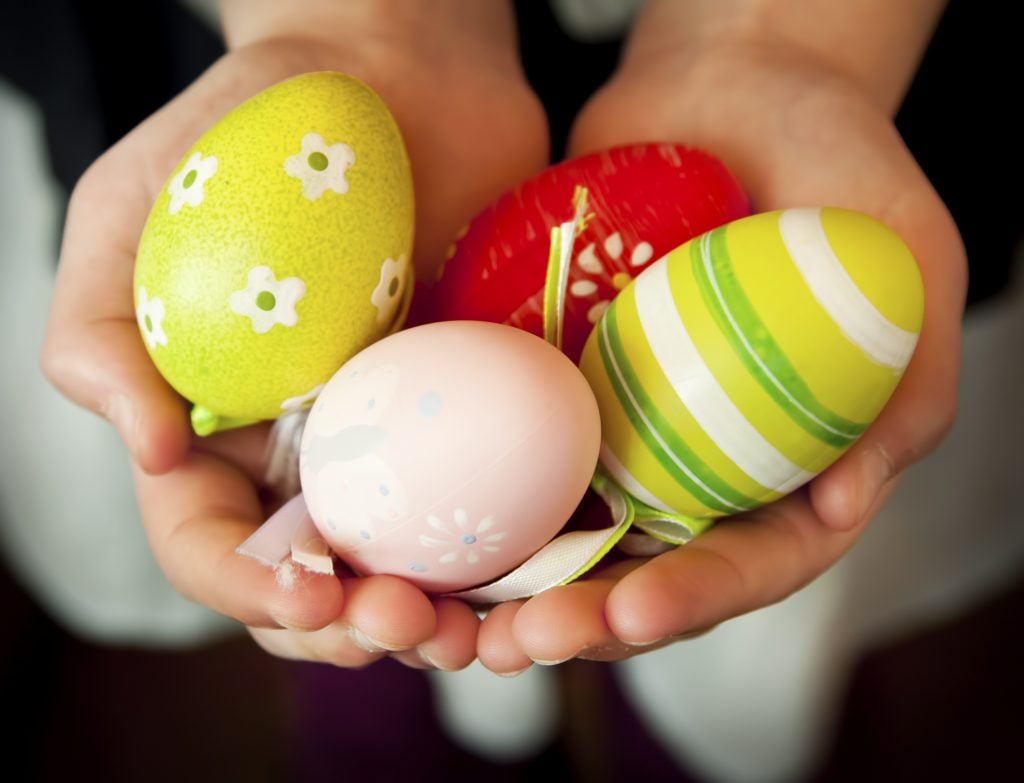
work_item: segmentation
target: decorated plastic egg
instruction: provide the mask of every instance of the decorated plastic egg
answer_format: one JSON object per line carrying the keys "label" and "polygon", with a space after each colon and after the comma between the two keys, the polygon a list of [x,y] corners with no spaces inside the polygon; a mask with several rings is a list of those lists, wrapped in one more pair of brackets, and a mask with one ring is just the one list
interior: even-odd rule
{"label": "decorated plastic egg", "polygon": [[184,157],[157,198],[141,238],[135,272],[135,301],[139,326],[152,359],[167,381],[193,405],[193,424],[201,433],[257,419],[270,419],[306,405],[349,356],[395,328],[404,316],[411,286],[410,259],[413,235],[413,193],[409,163],[399,130],[383,102],[366,85],[342,73],[320,72],[302,75],[274,85],[236,107],[202,135]]}
{"label": "decorated plastic egg", "polygon": [[501,197],[472,221],[466,232],[455,244],[440,280],[414,302],[414,320],[479,319],[509,324],[543,336],[543,300],[552,228],[572,219],[574,212],[574,194],[578,186],[587,189],[587,218],[574,246],[565,301],[564,351],[576,362],[593,325],[617,293],[654,260],[694,236],[750,213],[747,200],[735,178],[720,161],[705,152],[679,145],[663,143],[619,147],[554,165]]}
{"label": "decorated plastic egg", "polygon": [[913,352],[922,320],[923,294],[919,270],[910,252],[898,235],[875,219],[850,211],[826,207],[765,213],[738,220],[688,242],[646,270],[616,298],[587,342],[580,366],[598,397],[603,429],[601,463],[623,488],[652,508],[696,518],[711,518],[758,507],[797,488],[837,459],[867,428],[891,396]]}
{"label": "decorated plastic egg", "polygon": [[486,322],[452,321],[407,328],[368,347],[345,364],[324,388],[309,414],[300,446],[300,476],[305,501],[316,527],[338,555],[358,572],[399,574],[429,591],[450,591],[483,583],[510,571],[554,537],[570,517],[586,491],[596,465],[600,441],[600,425],[595,397],[577,367],[562,353],[540,338],[511,327]]}

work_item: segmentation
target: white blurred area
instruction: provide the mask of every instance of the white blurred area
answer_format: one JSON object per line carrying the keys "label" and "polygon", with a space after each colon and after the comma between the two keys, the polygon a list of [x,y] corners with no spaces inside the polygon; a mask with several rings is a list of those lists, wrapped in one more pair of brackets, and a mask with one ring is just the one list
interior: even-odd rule
{"label": "white blurred area", "polygon": [[[791,783],[811,778],[830,748],[854,666],[864,654],[958,619],[1018,583],[1024,570],[1024,520],[1018,491],[1024,478],[1024,349],[1024,281],[1018,273],[1017,285],[1008,296],[973,309],[965,321],[960,413],[953,430],[935,453],[909,470],[893,497],[847,556],[808,587],[778,604],[727,622],[707,635],[617,664],[620,683],[649,730],[682,766],[713,783]],[[475,694],[475,700],[442,699],[442,714],[468,748],[486,757],[509,758],[519,746],[524,754],[541,745],[529,720],[501,710],[508,683],[492,684],[486,672],[475,668],[453,675],[439,674],[433,680],[439,690]]]}
{"label": "white blurred area", "polygon": [[800,781],[810,774],[828,748],[852,669],[863,654],[957,620],[1016,584],[1024,573],[1024,521],[1019,492],[1024,475],[1024,408],[1024,281],[1018,273],[1015,289],[1006,298],[978,306],[965,318],[960,410],[954,429],[935,453],[908,470],[897,491],[848,555],[808,587],[779,604],[726,623],[707,636],[627,662],[620,667],[622,678],[656,734],[679,760],[711,780],[731,783]]}
{"label": "white blurred area", "polygon": [[[621,683],[654,734],[687,767],[715,782],[794,781],[809,773],[826,747],[853,664],[864,652],[956,618],[1004,590],[1024,568],[1024,526],[1015,493],[1024,478],[1020,445],[1024,440],[1024,287],[1020,274],[1014,291],[971,312],[965,324],[961,414],[953,432],[935,454],[909,471],[903,484],[853,552],[814,584],[782,603],[727,623],[706,636],[618,665]],[[34,106],[0,80],[0,267],[6,278],[0,294],[0,551],[13,575],[56,620],[83,638],[105,643],[182,648],[241,630],[237,625],[177,596],[152,559],[139,522],[127,456],[111,426],[63,399],[40,375],[37,358],[49,309],[64,196],[48,175],[40,116]],[[543,745],[538,726],[555,728],[549,713],[555,701],[553,678],[541,675],[502,681],[476,666],[459,674],[434,676],[440,713],[454,736],[479,754],[505,760]]]}
{"label": "white blurred area", "polygon": [[48,169],[41,116],[36,106],[0,79],[0,266],[6,283],[0,287],[0,487],[0,546],[9,570],[50,614],[67,628],[90,641],[158,647],[185,647],[241,629],[234,623],[180,597],[165,580],[150,554],[137,511],[127,453],[111,425],[70,403],[48,384],[39,370],[39,352],[49,311],[65,195],[54,181]]}

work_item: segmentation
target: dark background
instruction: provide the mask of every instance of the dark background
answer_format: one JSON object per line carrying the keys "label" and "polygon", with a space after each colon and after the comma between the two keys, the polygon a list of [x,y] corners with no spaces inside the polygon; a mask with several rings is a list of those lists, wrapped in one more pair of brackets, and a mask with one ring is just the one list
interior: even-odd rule
{"label": "dark background", "polygon": [[[4,777],[9,780],[299,780],[303,779],[496,781],[525,780],[550,772],[567,781],[696,780],[675,768],[644,732],[605,666],[580,662],[560,666],[566,720],[555,744],[536,758],[516,765],[490,765],[461,751],[445,738],[433,717],[423,676],[386,661],[357,673],[284,662],[264,654],[243,635],[182,653],[105,646],[75,637],[60,627],[0,567],[0,700],[6,716]],[[843,719],[818,781],[995,778],[997,770],[1020,770],[1016,747],[1024,727],[1024,578],[1003,595],[967,615],[864,656],[847,692]],[[6,1],[0,8],[0,75],[36,99],[43,109],[54,174],[68,190],[95,157],[198,75],[222,51],[220,41],[173,2],[81,2],[56,0]],[[900,131],[951,210],[963,234],[971,261],[970,306],[1000,296],[1022,235],[1020,124],[1021,72],[1013,27],[991,15],[992,4],[953,2],[897,120]],[[519,2],[523,53],[528,75],[549,107],[554,151],[561,151],[569,122],[583,98],[603,81],[614,65],[619,43],[581,44],[563,35],[543,2]],[[344,745],[310,729],[311,719],[326,709]]]}
{"label": "dark background", "polygon": [[[24,4],[7,0],[0,8],[0,74],[39,101],[44,113],[55,175],[69,189],[99,154],[193,80],[222,50],[221,41],[173,0],[90,2],[83,0],[33,0]],[[1015,27],[985,4],[958,0],[950,4],[896,121],[905,140],[950,209],[962,233],[971,263],[969,298],[972,303],[993,295],[1005,286],[1013,252],[1024,233],[1024,199],[1021,195],[1023,125],[1019,119],[1022,78]],[[570,122],[586,97],[604,82],[616,63],[620,41],[582,43],[566,35],[556,23],[546,2],[516,1],[526,74],[548,108],[554,157],[561,157]]]}

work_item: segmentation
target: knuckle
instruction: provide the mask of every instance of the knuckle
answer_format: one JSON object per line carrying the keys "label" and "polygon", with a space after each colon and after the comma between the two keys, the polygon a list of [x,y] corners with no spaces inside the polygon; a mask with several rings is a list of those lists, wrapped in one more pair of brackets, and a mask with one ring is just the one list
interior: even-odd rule
{"label": "knuckle", "polygon": [[39,352],[39,366],[43,375],[51,385],[66,394],[73,385],[76,374],[74,367],[74,353],[70,351],[64,342],[52,336],[48,336]]}

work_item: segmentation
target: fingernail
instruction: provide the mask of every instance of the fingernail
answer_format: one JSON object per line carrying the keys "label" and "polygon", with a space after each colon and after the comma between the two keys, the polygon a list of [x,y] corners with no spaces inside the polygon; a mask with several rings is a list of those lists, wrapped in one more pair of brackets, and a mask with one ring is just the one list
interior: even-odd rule
{"label": "fingernail", "polygon": [[696,638],[704,635],[709,632],[713,628],[704,628],[702,629],[683,631],[647,641],[638,641],[622,640],[623,643],[633,648],[646,648]]}
{"label": "fingernail", "polygon": [[271,615],[271,620],[282,629],[292,631],[308,631],[308,629],[301,628],[288,622],[283,621],[275,615]]}
{"label": "fingernail", "polygon": [[623,640],[623,643],[630,647],[635,648],[643,648],[651,646],[660,643],[663,639],[656,639],[658,640],[646,641],[637,641]]}
{"label": "fingernail", "polygon": [[446,672],[452,672],[457,670],[457,668],[443,665],[437,661],[427,653],[421,650],[417,650],[417,654],[424,663],[436,670]]}
{"label": "fingernail", "polygon": [[382,653],[389,650],[384,646],[373,640],[359,629],[354,626],[350,626],[348,630],[348,635],[359,648],[369,653]]}
{"label": "fingernail", "polygon": [[508,672],[497,672],[498,676],[505,678],[511,678],[518,677],[530,668],[530,665],[514,671]]}
{"label": "fingernail", "polygon": [[542,660],[534,658],[532,662],[544,666],[555,666],[563,663],[575,657],[579,654],[579,650],[577,653],[572,654],[560,659],[554,660]]}

